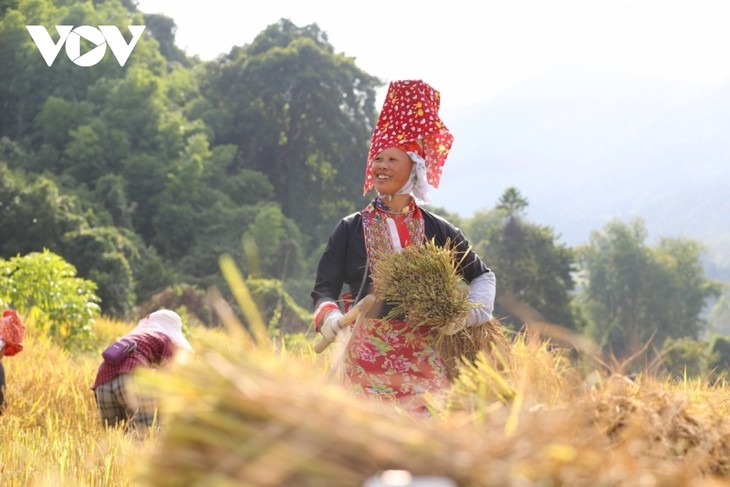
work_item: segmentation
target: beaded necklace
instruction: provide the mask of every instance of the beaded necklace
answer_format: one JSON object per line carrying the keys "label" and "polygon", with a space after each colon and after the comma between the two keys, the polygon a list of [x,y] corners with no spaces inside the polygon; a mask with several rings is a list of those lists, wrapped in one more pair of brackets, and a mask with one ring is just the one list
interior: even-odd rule
{"label": "beaded necklace", "polygon": [[[425,233],[423,217],[420,209],[413,199],[401,212],[391,211],[379,196],[368,206],[361,210],[367,255],[371,268],[379,256],[400,249],[403,241],[407,245],[414,244],[421,245],[425,240]],[[399,242],[394,242],[394,238],[398,238]]]}

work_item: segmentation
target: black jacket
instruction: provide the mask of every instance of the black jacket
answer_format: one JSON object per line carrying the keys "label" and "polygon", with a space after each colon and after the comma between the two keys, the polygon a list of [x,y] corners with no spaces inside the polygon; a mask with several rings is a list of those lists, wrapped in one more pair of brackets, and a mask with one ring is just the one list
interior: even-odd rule
{"label": "black jacket", "polygon": [[[358,301],[367,295],[372,284],[371,278],[368,274],[364,287],[362,284],[367,266],[367,255],[361,214],[356,212],[340,220],[330,235],[326,248],[318,264],[315,284],[311,295],[315,308],[321,299],[339,301],[343,286],[347,286]],[[442,246],[448,241],[455,243],[458,252],[457,261],[463,263],[458,271],[467,283],[480,275],[491,271],[470,247],[465,237],[460,229],[441,217],[421,208],[424,221],[425,238],[429,241],[434,239],[437,245]]]}

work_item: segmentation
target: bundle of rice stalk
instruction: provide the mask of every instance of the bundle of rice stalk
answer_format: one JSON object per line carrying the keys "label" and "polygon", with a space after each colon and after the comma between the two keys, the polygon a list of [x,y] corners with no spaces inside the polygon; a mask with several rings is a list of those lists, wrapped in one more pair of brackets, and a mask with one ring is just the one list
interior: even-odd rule
{"label": "bundle of rice stalk", "polygon": [[[361,486],[378,472],[392,469],[405,470],[416,476],[443,476],[464,487],[511,486],[634,487],[638,479],[649,478],[647,485],[682,487],[709,485],[691,482],[692,478],[705,473],[723,473],[716,466],[708,472],[705,462],[699,472],[689,468],[696,457],[654,454],[651,448],[638,448],[628,441],[607,452],[610,441],[595,425],[596,404],[591,400],[573,400],[569,408],[535,409],[485,406],[478,415],[462,415],[419,421],[396,413],[394,409],[372,401],[357,400],[340,388],[314,380],[313,371],[290,362],[273,365],[267,357],[254,353],[233,359],[211,351],[165,380],[168,407],[178,402],[178,411],[167,425],[137,484],[153,487],[191,486],[322,487]],[[726,427],[714,434],[714,445],[722,448]],[[645,439],[656,435],[647,430]]]}
{"label": "bundle of rice stalk", "polygon": [[406,322],[414,326],[426,325],[441,332],[465,319],[472,306],[468,299],[468,292],[458,272],[457,251],[455,245],[449,241],[441,248],[433,240],[420,245],[411,245],[398,252],[387,253],[379,256],[373,267],[372,277],[376,296],[393,304],[393,308],[386,318],[387,320],[404,314]]}
{"label": "bundle of rice stalk", "polygon": [[160,438],[159,446],[139,479],[144,486],[163,487],[184,485],[325,487],[360,486],[369,477],[382,470],[402,468],[425,475],[450,475],[457,469],[449,452],[456,449],[453,440],[433,440],[439,432],[418,427],[412,419],[403,418],[390,406],[353,397],[340,387],[315,380],[316,373],[292,370],[291,364],[277,364],[274,358],[254,353],[235,361],[214,352],[205,354],[204,361],[192,363],[160,384],[167,392],[165,404],[169,413],[176,410]]}
{"label": "bundle of rice stalk", "polygon": [[376,296],[393,304],[393,308],[385,319],[403,315],[407,323],[413,326],[427,325],[433,329],[435,343],[445,361],[448,375],[452,380],[458,373],[458,369],[464,360],[473,362],[479,351],[484,351],[492,360],[496,368],[503,369],[510,356],[510,346],[501,324],[496,319],[467,329],[462,326],[473,304],[468,300],[468,290],[458,272],[460,263],[456,245],[449,241],[441,248],[432,240],[420,245],[412,245],[400,251],[379,256],[373,267],[372,277]]}
{"label": "bundle of rice stalk", "polygon": [[448,334],[442,333],[437,339],[436,344],[444,360],[449,378],[453,380],[457,376],[462,363],[474,363],[480,351],[484,354],[491,366],[497,370],[509,369],[512,355],[510,342],[501,323],[496,318],[487,322],[468,328],[463,329],[454,334]]}

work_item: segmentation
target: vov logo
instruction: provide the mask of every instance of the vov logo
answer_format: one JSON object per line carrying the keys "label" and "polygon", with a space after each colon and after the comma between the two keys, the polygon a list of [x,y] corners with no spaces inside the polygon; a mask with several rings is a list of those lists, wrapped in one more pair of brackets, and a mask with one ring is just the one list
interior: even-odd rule
{"label": "vov logo", "polygon": [[[26,27],[46,63],[50,68],[64,45],[67,56],[74,64],[84,67],[94,66],[103,59],[108,45],[118,62],[123,67],[140,38],[146,26],[142,25],[132,25],[128,28],[133,37],[128,44],[118,28],[112,25],[103,25],[96,27],[85,25],[74,27],[70,25],[59,25],[55,26],[59,39],[55,44],[45,26],[35,25],[27,25]],[[90,42],[96,46],[81,55],[81,38]]]}

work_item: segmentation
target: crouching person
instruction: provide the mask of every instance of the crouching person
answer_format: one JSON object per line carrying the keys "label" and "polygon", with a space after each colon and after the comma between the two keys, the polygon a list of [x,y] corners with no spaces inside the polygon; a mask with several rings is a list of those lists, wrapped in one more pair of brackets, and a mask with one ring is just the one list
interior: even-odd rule
{"label": "crouching person", "polygon": [[122,425],[127,432],[144,433],[143,428],[149,429],[159,424],[156,398],[153,391],[143,390],[135,379],[134,372],[141,367],[160,368],[171,360],[179,350],[192,351],[192,347],[182,332],[182,322],[180,316],[173,311],[163,309],[154,312],[140,321],[132,331],[107,348],[103,354],[104,360],[99,366],[95,381],[92,386],[103,425],[107,427],[116,427]]}

